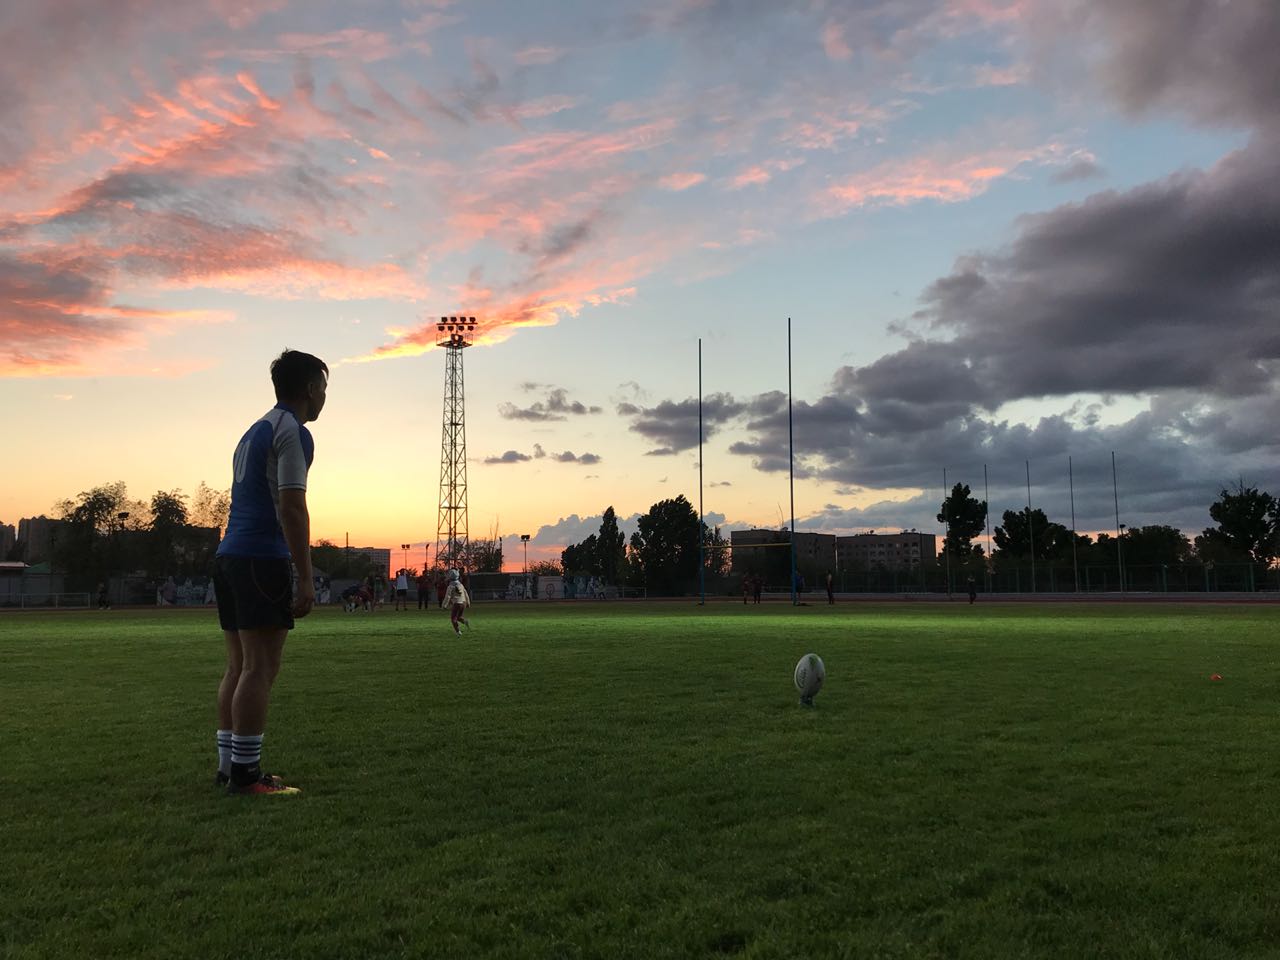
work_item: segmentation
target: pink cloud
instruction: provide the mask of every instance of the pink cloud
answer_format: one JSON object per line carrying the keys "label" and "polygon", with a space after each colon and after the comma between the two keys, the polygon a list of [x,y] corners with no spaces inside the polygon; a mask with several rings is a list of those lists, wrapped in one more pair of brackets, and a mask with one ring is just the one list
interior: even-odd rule
{"label": "pink cloud", "polygon": [[280,110],[280,102],[264,94],[253,76],[245,70],[236,74],[237,81],[250,93],[255,97],[259,106],[267,110]]}
{"label": "pink cloud", "polygon": [[1027,67],[1021,64],[999,67],[989,64],[982,64],[973,70],[973,82],[976,87],[995,87],[1020,85],[1027,82],[1029,75],[1029,71]]}
{"label": "pink cloud", "polygon": [[265,15],[285,9],[288,5],[289,0],[211,0],[211,7],[232,29],[241,30],[253,24]]}
{"label": "pink cloud", "polygon": [[1042,147],[1026,149],[1004,148],[962,157],[935,155],[911,157],[885,162],[871,169],[847,178],[823,191],[814,202],[819,216],[837,216],[855,208],[867,206],[900,206],[923,201],[953,203],[971,199],[987,191],[992,181],[1011,175],[1024,164],[1057,162],[1063,152],[1060,145],[1050,144]]}
{"label": "pink cloud", "polygon": [[726,187],[731,190],[739,190],[748,186],[761,185],[769,182],[775,173],[788,171],[802,164],[802,159],[781,159],[752,165],[730,178]]}
{"label": "pink cloud", "polygon": [[289,33],[280,35],[277,40],[281,49],[290,54],[305,54],[311,56],[341,58],[353,58],[358,62],[368,63],[390,58],[399,52],[399,47],[386,33],[356,28],[347,28],[323,34]]}
{"label": "pink cloud", "polygon": [[546,65],[556,62],[564,56],[566,52],[563,48],[547,46],[531,46],[518,51],[514,58],[517,63],[523,65]]}
{"label": "pink cloud", "polygon": [[824,50],[829,59],[835,61],[846,61],[852,59],[853,53],[846,40],[843,25],[833,21],[828,21],[823,27],[821,37]]}
{"label": "pink cloud", "polygon": [[[491,345],[503,342],[522,329],[557,325],[563,319],[577,316],[588,307],[628,303],[636,294],[637,282],[681,248],[682,242],[664,243],[670,236],[637,238],[633,244],[640,252],[629,255],[601,256],[580,265],[568,264],[549,278],[536,275],[506,291],[500,291],[473,279],[453,292],[453,302],[460,304],[457,313],[480,318],[480,330],[474,340],[478,345]],[[436,317],[427,317],[421,325],[408,331],[395,329],[393,341],[361,356],[349,358],[346,362],[363,362],[419,355],[433,349],[439,336]]]}
{"label": "pink cloud", "polygon": [[225,311],[193,310],[171,310],[124,305],[113,302],[113,292],[105,283],[102,270],[89,258],[47,249],[8,257],[0,247],[0,377],[78,376],[122,373],[121,351],[145,347],[147,334],[164,334],[199,324],[228,322],[232,317]]}
{"label": "pink cloud", "polygon": [[659,181],[660,186],[664,189],[675,192],[680,192],[705,182],[707,178],[705,174],[693,172],[679,172],[662,177]]}
{"label": "pink cloud", "polygon": [[752,165],[730,178],[728,185],[730,190],[738,190],[753,185],[760,185],[768,182],[772,179],[772,175],[763,165]]}
{"label": "pink cloud", "polygon": [[677,124],[672,120],[659,120],[615,131],[599,133],[586,133],[574,131],[559,131],[536,135],[517,142],[499,147],[490,152],[486,165],[501,172],[495,177],[500,183],[542,178],[549,175],[592,168],[626,154],[653,150],[671,140]]}

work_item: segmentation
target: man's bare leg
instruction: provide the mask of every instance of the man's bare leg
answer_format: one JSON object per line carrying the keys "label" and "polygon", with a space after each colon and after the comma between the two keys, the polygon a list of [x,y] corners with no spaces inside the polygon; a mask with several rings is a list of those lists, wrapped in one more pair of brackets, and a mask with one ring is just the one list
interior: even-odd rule
{"label": "man's bare leg", "polygon": [[289,631],[283,628],[243,629],[238,632],[241,655],[241,669],[230,701],[234,750],[232,766],[233,786],[256,782],[261,776],[260,755],[272,686],[281,666],[283,647]]}
{"label": "man's bare leg", "polygon": [[226,645],[227,665],[218,689],[217,708],[219,729],[229,730],[233,728],[232,699],[241,675],[243,664],[242,646],[239,631],[223,631]]}
{"label": "man's bare leg", "polygon": [[289,631],[283,628],[244,629],[238,632],[242,654],[242,667],[232,700],[232,728],[235,733],[244,735],[261,734],[265,728],[271,688],[280,669],[284,644]]}
{"label": "man's bare leg", "polygon": [[224,636],[227,655],[227,664],[218,688],[217,701],[217,729],[218,771],[216,779],[217,786],[225,785],[229,781],[232,750],[232,698],[242,670],[242,657],[241,644],[238,631],[224,631]]}

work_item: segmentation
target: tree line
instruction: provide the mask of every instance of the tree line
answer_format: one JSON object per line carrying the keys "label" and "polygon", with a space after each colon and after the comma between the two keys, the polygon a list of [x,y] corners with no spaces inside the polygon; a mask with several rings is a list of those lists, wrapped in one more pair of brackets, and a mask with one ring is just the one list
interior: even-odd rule
{"label": "tree line", "polygon": [[[976,540],[986,532],[988,504],[974,497],[968,484],[955,483],[936,516],[947,530],[937,560],[965,569],[979,564],[1100,564],[1134,566],[1244,564],[1270,568],[1280,556],[1280,499],[1242,481],[1222,491],[1208,511],[1215,524],[1192,538],[1176,528],[1161,524],[1121,529],[1118,536],[1102,532],[1095,538],[1074,532],[1038,508],[1005,511],[992,533],[994,549],[990,557]],[[142,570],[153,575],[198,576],[207,572],[229,513],[230,493],[201,483],[191,497],[180,490],[157,491],[146,500],[130,498],[124,481],[98,486],[55,504],[54,512],[62,522],[51,543],[51,560],[76,589],[86,589],[113,573]],[[683,495],[652,504],[629,539],[621,532],[613,505],[605,508],[598,532],[562,550],[560,561],[536,561],[527,571],[532,575],[594,576],[607,583],[667,596],[696,592],[700,578],[699,545],[701,541],[702,574],[710,591],[722,588],[730,569],[730,545],[718,527],[709,528]],[[321,539],[313,548],[313,564],[333,577],[361,577],[376,570],[369,555]],[[501,572],[503,561],[501,538],[494,536],[470,540],[462,566],[472,572]],[[7,559],[22,557],[26,546],[19,540]]]}
{"label": "tree line", "polygon": [[[55,519],[62,521],[50,534],[50,566],[64,573],[71,589],[91,590],[96,583],[120,572],[142,571],[161,576],[198,576],[207,573],[229,513],[230,490],[217,490],[202,482],[191,497],[180,490],[158,491],[147,499],[132,499],[123,480],[93,488],[54,504]],[[29,545],[20,540],[15,543],[7,559],[22,559]]]}
{"label": "tree line", "polygon": [[[101,485],[54,503],[53,514],[60,523],[50,538],[50,560],[53,567],[64,574],[71,589],[91,590],[97,582],[125,572],[162,577],[207,576],[230,511],[230,491],[211,488],[202,481],[190,497],[180,489],[156,492],[148,499],[132,499],[123,480]],[[360,579],[369,574],[385,577],[387,572],[367,552],[345,549],[324,538],[312,546],[313,565],[331,577]],[[493,535],[469,540],[460,565],[470,572],[501,572],[503,555],[500,537]],[[19,539],[5,559],[19,560],[26,555],[27,544]]]}
{"label": "tree line", "polygon": [[[1051,519],[1040,509],[1004,510],[1001,524],[994,527],[992,561],[1058,563],[1147,565],[1212,564],[1251,564],[1267,568],[1280,556],[1280,501],[1269,493],[1241,482],[1223,490],[1208,511],[1216,526],[1206,528],[1192,539],[1175,527],[1159,524],[1119,529],[1118,536],[1100,532],[1095,540]],[[943,501],[936,519],[947,527],[939,559],[964,565],[987,560],[983,545],[972,542],[986,532],[988,505],[972,496],[969,485],[957,482]]]}
{"label": "tree line", "polygon": [[709,527],[699,519],[697,512],[683,495],[654,503],[637,521],[637,530],[628,540],[619,528],[616,514],[612,504],[604,510],[599,531],[579,543],[569,545],[562,551],[560,564],[544,562],[530,568],[530,573],[557,575],[597,577],[609,584],[646,590],[657,595],[681,595],[696,592],[699,581],[699,540],[701,536],[701,569],[709,589],[714,589],[729,572],[730,561],[729,544],[718,527]]}

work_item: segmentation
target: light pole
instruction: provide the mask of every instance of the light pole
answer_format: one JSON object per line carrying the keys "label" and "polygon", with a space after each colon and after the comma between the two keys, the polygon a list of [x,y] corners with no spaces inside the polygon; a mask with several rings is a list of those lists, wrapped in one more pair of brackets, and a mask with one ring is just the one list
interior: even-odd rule
{"label": "light pole", "polygon": [[407,570],[407,552],[411,545],[407,543],[405,543],[400,545],[404,552],[403,559],[402,569]]}
{"label": "light pole", "polygon": [[524,599],[528,599],[528,574],[527,551],[527,544],[531,537],[527,533],[520,536],[524,550],[524,565],[523,569],[524,589]]}
{"label": "light pole", "polygon": [[122,511],[117,514],[118,527],[117,525],[117,560],[121,562],[121,577],[119,595],[119,602],[123,605],[124,595],[124,587],[123,564],[121,552],[121,535],[123,531],[124,522],[129,518],[130,514],[126,511]]}
{"label": "light pole", "polygon": [[1120,582],[1120,591],[1122,595],[1125,591],[1124,574],[1124,568],[1122,552],[1122,542],[1124,533],[1127,528],[1126,524],[1120,523],[1118,526],[1117,549],[1118,563]]}

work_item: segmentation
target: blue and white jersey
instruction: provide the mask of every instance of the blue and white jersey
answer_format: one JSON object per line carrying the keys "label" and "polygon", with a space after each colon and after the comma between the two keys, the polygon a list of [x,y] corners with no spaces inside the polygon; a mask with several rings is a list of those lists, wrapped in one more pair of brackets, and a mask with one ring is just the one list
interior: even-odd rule
{"label": "blue and white jersey", "polygon": [[280,489],[306,489],[307,474],[314,456],[314,443],[310,433],[287,407],[278,404],[250,427],[239,442],[234,454],[230,514],[225,535],[216,553],[220,556],[289,558],[290,554],[279,518]]}

